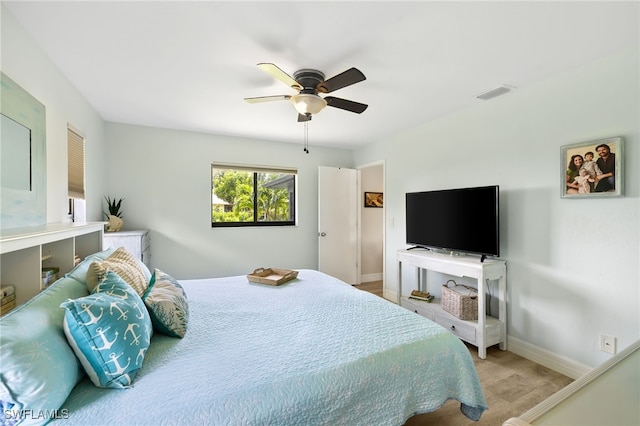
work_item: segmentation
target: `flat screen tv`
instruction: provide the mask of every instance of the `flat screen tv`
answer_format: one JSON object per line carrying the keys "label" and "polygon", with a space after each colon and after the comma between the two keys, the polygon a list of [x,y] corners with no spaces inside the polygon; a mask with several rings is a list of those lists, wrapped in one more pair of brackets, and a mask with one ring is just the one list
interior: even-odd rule
{"label": "flat screen tv", "polygon": [[466,253],[482,255],[482,261],[487,256],[499,256],[500,252],[499,225],[499,185],[489,186],[439,190],[406,193],[406,241],[408,245],[431,249],[439,249],[455,253]]}

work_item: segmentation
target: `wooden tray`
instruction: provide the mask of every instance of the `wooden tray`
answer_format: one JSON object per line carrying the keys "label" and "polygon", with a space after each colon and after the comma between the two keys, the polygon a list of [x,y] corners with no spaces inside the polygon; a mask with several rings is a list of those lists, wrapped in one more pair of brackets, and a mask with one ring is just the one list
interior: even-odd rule
{"label": "wooden tray", "polygon": [[299,271],[273,268],[256,268],[253,273],[246,275],[249,281],[263,284],[274,285],[279,285],[296,278]]}

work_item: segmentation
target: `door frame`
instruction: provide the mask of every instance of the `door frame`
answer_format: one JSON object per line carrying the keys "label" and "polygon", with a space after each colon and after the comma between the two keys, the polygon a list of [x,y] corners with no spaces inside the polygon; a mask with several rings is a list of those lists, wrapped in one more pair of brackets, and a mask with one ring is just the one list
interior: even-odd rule
{"label": "door frame", "polygon": [[[362,217],[364,206],[363,202],[359,202],[358,207],[357,249],[358,275],[358,284],[362,284],[362,272],[361,268],[362,262]],[[382,192],[385,193],[386,174],[385,159],[363,164],[355,167],[358,172],[357,187],[358,194],[363,194],[361,176],[361,170],[367,168],[382,166]],[[386,291],[386,209],[383,207],[382,216],[383,214],[382,225],[382,244],[383,248],[382,253],[382,269],[383,297]]]}

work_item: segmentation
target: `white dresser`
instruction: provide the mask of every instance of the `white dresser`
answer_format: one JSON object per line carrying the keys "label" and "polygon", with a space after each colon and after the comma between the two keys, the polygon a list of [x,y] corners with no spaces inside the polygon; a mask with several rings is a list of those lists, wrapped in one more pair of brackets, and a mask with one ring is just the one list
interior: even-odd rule
{"label": "white dresser", "polygon": [[104,232],[103,243],[104,250],[111,247],[115,248],[123,247],[146,265],[150,270],[151,266],[151,262],[150,241],[149,230],[130,230],[132,231],[108,232]]}

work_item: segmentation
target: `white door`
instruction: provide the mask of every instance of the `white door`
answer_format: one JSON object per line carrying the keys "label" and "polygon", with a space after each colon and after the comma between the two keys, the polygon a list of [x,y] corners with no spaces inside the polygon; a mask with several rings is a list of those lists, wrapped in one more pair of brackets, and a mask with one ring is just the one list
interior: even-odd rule
{"label": "white door", "polygon": [[342,280],[350,284],[358,284],[357,240],[358,212],[357,181],[358,171],[353,169],[326,167],[319,167],[319,197],[318,228],[319,270]]}

